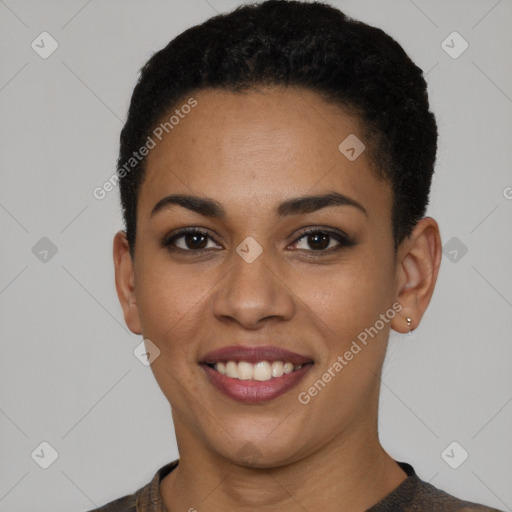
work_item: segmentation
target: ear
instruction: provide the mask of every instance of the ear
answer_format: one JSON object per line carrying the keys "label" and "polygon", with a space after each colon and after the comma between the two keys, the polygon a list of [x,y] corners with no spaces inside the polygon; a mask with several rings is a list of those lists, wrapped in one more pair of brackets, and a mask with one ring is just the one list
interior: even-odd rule
{"label": "ear", "polygon": [[130,330],[135,334],[141,334],[141,327],[135,294],[134,271],[133,261],[129,251],[129,245],[124,231],[120,231],[115,234],[113,245],[113,254],[115,270],[115,279],[117,294],[124,313],[125,322]]}
{"label": "ear", "polygon": [[[403,307],[399,315],[395,316],[391,323],[391,327],[397,332],[406,333],[417,328],[425,311],[429,305],[436,283],[442,256],[442,248],[439,227],[436,221],[429,217],[424,217],[417,224],[410,236],[402,242],[397,252],[397,286],[396,299]],[[407,325],[407,317],[411,318],[411,326]]]}

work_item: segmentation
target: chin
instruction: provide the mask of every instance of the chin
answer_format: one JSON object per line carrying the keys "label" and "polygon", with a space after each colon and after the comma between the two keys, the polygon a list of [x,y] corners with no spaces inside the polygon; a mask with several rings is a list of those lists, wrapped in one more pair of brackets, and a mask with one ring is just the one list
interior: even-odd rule
{"label": "chin", "polygon": [[[250,468],[266,469],[278,467],[291,463],[301,458],[298,452],[296,445],[292,447],[292,443],[283,443],[282,437],[274,444],[264,440],[258,441],[251,440],[249,441],[239,440],[229,443],[228,451],[220,454],[234,464]],[[236,451],[232,451],[235,446],[237,447]]]}

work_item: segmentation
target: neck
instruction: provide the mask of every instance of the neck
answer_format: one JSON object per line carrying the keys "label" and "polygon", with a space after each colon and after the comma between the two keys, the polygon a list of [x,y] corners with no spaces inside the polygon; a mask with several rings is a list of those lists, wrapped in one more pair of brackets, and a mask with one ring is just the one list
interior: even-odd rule
{"label": "neck", "polygon": [[180,445],[180,464],[161,482],[161,492],[166,509],[170,512],[188,510],[204,512],[223,510],[252,511],[256,509],[268,512],[287,510],[300,510],[333,512],[341,509],[363,512],[378,502],[402,483],[407,475],[385,451],[380,444],[376,430],[374,435],[362,432],[360,426],[355,433],[338,436],[315,452],[295,462],[277,467],[261,469],[241,466],[217,455],[209,455],[204,451],[199,458]]}

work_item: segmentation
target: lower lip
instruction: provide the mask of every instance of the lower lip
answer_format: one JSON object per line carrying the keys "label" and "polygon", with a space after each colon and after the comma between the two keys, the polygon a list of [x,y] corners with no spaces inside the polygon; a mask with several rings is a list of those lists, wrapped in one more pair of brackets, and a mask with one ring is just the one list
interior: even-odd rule
{"label": "lower lip", "polygon": [[308,364],[304,365],[299,369],[280,377],[272,378],[268,381],[246,380],[240,380],[235,378],[231,378],[221,374],[209,366],[202,364],[201,366],[205,371],[211,383],[219,390],[229,397],[240,402],[251,404],[268,401],[277,398],[296,386],[299,382],[310,369],[313,364]]}

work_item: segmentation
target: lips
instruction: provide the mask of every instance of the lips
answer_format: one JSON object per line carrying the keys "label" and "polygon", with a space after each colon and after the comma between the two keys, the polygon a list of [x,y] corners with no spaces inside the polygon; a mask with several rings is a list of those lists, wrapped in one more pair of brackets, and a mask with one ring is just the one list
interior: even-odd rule
{"label": "lips", "polygon": [[[276,347],[269,346],[257,347],[227,346],[210,352],[201,358],[200,364],[212,384],[221,392],[234,400],[250,404],[272,400],[282,395],[297,385],[314,364],[313,359],[307,356]],[[270,365],[273,369],[271,378],[269,373],[261,375],[262,368],[252,374],[250,370],[253,364],[256,367],[265,367],[268,373]],[[249,375],[242,375],[248,370]],[[237,366],[240,373],[236,371]]]}

